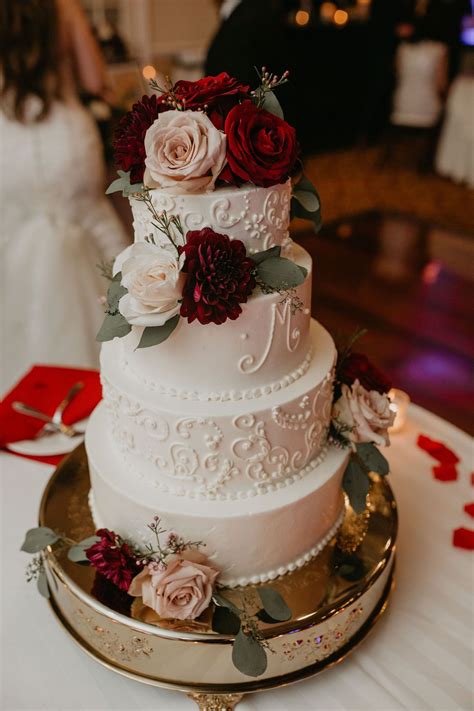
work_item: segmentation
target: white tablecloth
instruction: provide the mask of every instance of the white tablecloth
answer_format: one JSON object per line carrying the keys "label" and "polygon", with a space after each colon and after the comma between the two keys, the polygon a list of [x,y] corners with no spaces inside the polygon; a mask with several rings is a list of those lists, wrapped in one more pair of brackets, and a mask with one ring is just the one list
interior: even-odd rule
{"label": "white tablecloth", "polygon": [[[469,481],[472,468],[472,440],[464,433],[422,409],[412,406],[409,423],[401,434],[394,435],[388,455],[392,466],[391,482],[397,497],[400,515],[396,588],[389,609],[363,644],[342,663],[318,676],[293,686],[247,697],[238,708],[244,711],[313,711],[338,710],[389,711],[397,709],[447,711],[472,708],[473,553],[452,547],[452,530],[460,526],[474,527],[473,519],[463,512],[463,506],[474,499],[474,488]],[[2,497],[3,558],[2,573],[2,664],[3,670],[2,707],[6,711],[21,709],[53,711],[105,710],[150,711],[192,710],[194,704],[182,694],[144,685],[124,678],[104,668],[85,655],[63,631],[33,585],[26,584],[23,572],[29,556],[19,551],[25,531],[36,524],[39,499],[53,468],[2,453],[0,458]],[[459,481],[444,483],[434,480],[431,471],[434,461],[415,445],[419,432],[442,440],[461,457]]]}

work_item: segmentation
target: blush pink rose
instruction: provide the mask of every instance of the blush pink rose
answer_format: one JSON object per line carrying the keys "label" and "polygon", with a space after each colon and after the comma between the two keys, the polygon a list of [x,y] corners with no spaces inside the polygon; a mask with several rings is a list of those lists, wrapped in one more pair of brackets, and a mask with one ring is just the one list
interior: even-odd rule
{"label": "blush pink rose", "polygon": [[338,422],[347,426],[350,431],[347,436],[353,443],[373,443],[378,446],[389,446],[389,438],[388,429],[393,423],[395,414],[390,407],[390,401],[387,395],[381,394],[375,390],[366,390],[356,378],[352,386],[342,384],[342,395],[333,406],[333,418]]}
{"label": "blush pink rose", "polygon": [[153,609],[161,618],[171,618],[184,620],[197,618],[210,604],[214,583],[219,573],[208,566],[177,556],[164,567],[154,563],[148,564],[133,580],[128,591],[131,596],[142,597],[144,604]]}

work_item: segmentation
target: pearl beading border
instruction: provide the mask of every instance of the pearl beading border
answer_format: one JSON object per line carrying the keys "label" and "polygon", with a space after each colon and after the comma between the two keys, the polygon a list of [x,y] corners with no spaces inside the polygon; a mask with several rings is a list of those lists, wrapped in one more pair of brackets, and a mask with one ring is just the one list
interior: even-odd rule
{"label": "pearl beading border", "polygon": [[278,578],[303,566],[319,554],[333,538],[342,524],[345,516],[345,505],[343,505],[340,513],[335,523],[323,538],[319,542],[316,546],[312,547],[309,551],[292,562],[286,565],[265,573],[248,577],[236,578],[235,579],[222,577],[217,582],[217,586],[229,588],[244,587],[248,585],[255,584],[265,583]]}
{"label": "pearl beading border", "polygon": [[144,377],[133,369],[128,368],[128,362],[122,350],[120,364],[122,368],[126,368],[128,373],[132,374],[133,377],[152,391],[167,396],[183,400],[190,400],[208,402],[250,400],[265,396],[278,391],[292,384],[305,375],[311,364],[313,356],[313,348],[310,347],[301,365],[278,380],[265,385],[243,390],[229,390],[206,392],[198,391],[180,390],[176,388],[166,386],[153,380]]}

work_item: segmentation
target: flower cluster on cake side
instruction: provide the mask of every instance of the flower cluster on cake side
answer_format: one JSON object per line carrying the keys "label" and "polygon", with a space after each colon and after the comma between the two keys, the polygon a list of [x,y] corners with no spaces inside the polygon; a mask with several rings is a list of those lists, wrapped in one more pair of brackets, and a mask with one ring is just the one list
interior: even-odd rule
{"label": "flower cluster on cake side", "polygon": [[135,243],[118,256],[111,274],[104,321],[96,339],[104,341],[127,335],[133,326],[144,328],[138,348],[157,345],[169,337],[182,317],[191,322],[222,324],[239,317],[246,302],[256,288],[264,293],[279,292],[295,309],[301,307],[293,290],[305,280],[306,269],[283,257],[278,246],[249,256],[244,242],[216,232],[210,227],[185,233],[178,216],[155,210],[151,191],[158,189],[173,194],[201,194],[226,186],[239,187],[246,184],[267,188],[294,179],[292,205],[297,214],[311,219],[318,227],[320,220],[320,204],[315,188],[301,172],[295,130],[286,121],[273,90],[287,81],[288,72],[278,77],[263,69],[260,76],[261,85],[254,91],[226,73],[192,82],[184,81],[162,88],[153,81],[154,94],[143,97],[121,121],[115,136],[115,157],[120,176],[107,192],[119,191],[144,203],[149,211],[151,225],[166,237],[165,244],[156,244],[152,234],[145,243]]}

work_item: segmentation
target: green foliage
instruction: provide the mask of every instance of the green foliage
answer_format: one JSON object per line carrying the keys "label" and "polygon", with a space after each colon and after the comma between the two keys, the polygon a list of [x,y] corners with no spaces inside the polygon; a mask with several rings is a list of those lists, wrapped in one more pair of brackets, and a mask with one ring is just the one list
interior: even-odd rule
{"label": "green foliage", "polygon": [[285,258],[277,257],[269,257],[257,265],[257,281],[261,282],[266,286],[276,291],[285,290],[296,287],[303,283],[308,271],[303,267]]}
{"label": "green foliage", "polygon": [[267,259],[271,257],[280,257],[281,251],[281,246],[274,246],[266,250],[250,255],[250,259],[257,265],[258,265]]}
{"label": "green foliage", "polygon": [[343,476],[342,486],[349,498],[350,503],[357,515],[364,512],[366,505],[366,499],[370,484],[370,480],[366,471],[358,457],[352,453]]}
{"label": "green foliage", "polygon": [[298,183],[293,187],[291,205],[291,218],[296,217],[309,220],[313,223],[313,227],[317,233],[320,229],[322,224],[320,200],[318,192],[309,179],[304,174]]}
{"label": "green foliage", "polygon": [[222,634],[235,635],[239,632],[241,625],[240,617],[230,609],[227,607],[219,606],[215,606],[212,619],[212,629],[216,632]]}
{"label": "green foliage", "polygon": [[263,98],[262,108],[271,113],[284,120],[284,114],[281,105],[274,92],[270,90],[264,93]]}
{"label": "green foliage", "polygon": [[177,314],[167,321],[161,326],[144,328],[143,332],[138,345],[137,349],[145,348],[160,344],[168,338],[175,329],[179,321],[180,316]]}
{"label": "green foliage", "polygon": [[116,337],[120,338],[126,336],[131,330],[131,326],[119,312],[112,315],[107,313],[96,337],[97,342],[103,342],[111,340]]}
{"label": "green foliage", "polygon": [[235,666],[239,671],[248,676],[255,677],[259,676],[264,673],[267,667],[267,658],[265,650],[257,640],[252,636],[245,634],[241,628],[235,638],[232,651],[232,660]]}
{"label": "green foliage", "polygon": [[266,614],[274,621],[286,621],[290,619],[292,615],[291,610],[278,592],[272,588],[266,587],[258,587],[257,592],[260,598]]}
{"label": "green foliage", "polygon": [[119,312],[118,307],[120,299],[127,293],[127,289],[121,285],[122,272],[118,272],[112,279],[107,292],[107,308],[104,320],[96,336],[97,342],[103,342],[111,340],[116,337],[120,338],[125,336],[131,331],[131,327],[123,315]]}
{"label": "green foliage", "polygon": [[389,471],[389,465],[387,460],[384,456],[373,443],[361,443],[356,445],[357,453],[368,471],[374,472],[382,476],[388,475]]}
{"label": "green foliage", "polygon": [[85,551],[92,545],[100,540],[100,538],[94,535],[83,540],[77,544],[72,546],[68,551],[67,556],[72,562],[81,563],[89,562],[88,561]]}
{"label": "green foliage", "polygon": [[21,547],[21,550],[28,553],[37,553],[46,548],[47,546],[52,545],[60,539],[60,536],[51,529],[47,527],[37,527],[29,530]]}
{"label": "green foliage", "polygon": [[142,183],[130,184],[130,173],[118,169],[119,178],[113,181],[106,191],[106,194],[111,194],[117,192],[122,192],[122,196],[127,197],[143,193],[145,189]]}
{"label": "green foliage", "polygon": [[47,599],[49,599],[50,595],[48,583],[46,575],[44,568],[42,568],[39,572],[37,580],[37,588],[40,594]]}

